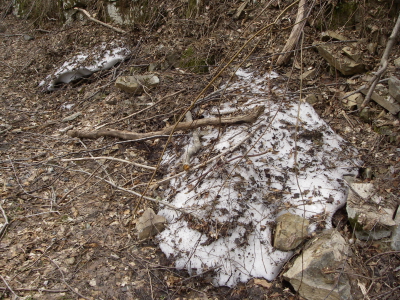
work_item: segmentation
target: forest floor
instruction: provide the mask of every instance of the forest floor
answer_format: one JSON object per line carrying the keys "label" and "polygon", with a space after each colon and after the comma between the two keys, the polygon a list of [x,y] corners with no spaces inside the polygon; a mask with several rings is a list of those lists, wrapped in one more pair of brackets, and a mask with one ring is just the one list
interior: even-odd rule
{"label": "forest floor", "polygon": [[[152,170],[146,170],[114,160],[63,161],[63,159],[102,156],[133,160],[138,163],[156,166],[165,145],[165,139],[126,143],[117,138],[81,139],[68,137],[66,129],[110,123],[109,128],[142,132],[156,131],[174,123],[219,70],[253,33],[278,16],[281,11],[279,7],[272,7],[256,19],[244,17],[237,20],[221,12],[228,9],[222,5],[214,10],[223,17],[216,20],[207,16],[190,20],[173,17],[155,26],[136,26],[123,35],[96,23],[84,20],[62,25],[51,21],[38,25],[30,20],[19,19],[11,14],[4,15],[5,7],[1,7],[0,64],[0,162],[1,204],[0,223],[10,222],[0,237],[0,299],[82,299],[295,299],[299,297],[279,275],[272,283],[262,280],[253,280],[233,288],[213,286],[207,272],[201,276],[190,276],[186,271],[174,269],[174,262],[166,258],[155,241],[138,241],[134,230],[137,217],[135,210],[139,197],[121,191],[99,179],[104,177],[122,187],[140,186],[135,190],[141,194],[152,175]],[[312,106],[333,130],[358,149],[361,160],[360,177],[399,197],[400,141],[374,131],[374,120],[363,122],[357,113],[346,110],[338,96],[339,92],[354,91],[378,66],[385,44],[378,45],[377,54],[368,56],[370,71],[350,79],[330,70],[327,64],[310,45],[320,38],[320,31],[308,24],[304,31],[303,72],[310,67],[317,69],[317,76],[303,87],[303,96],[311,92],[322,97]],[[355,277],[359,278],[365,288],[365,299],[398,299],[400,254],[377,241],[358,242],[351,245],[354,255],[350,261]],[[273,66],[273,54],[280,52],[291,31],[275,29],[254,39],[205,93],[209,94],[229,78],[233,70],[250,54],[243,67],[262,72],[273,70],[282,75],[276,84],[288,83],[287,92],[297,96],[300,89],[299,76],[302,72],[299,62],[292,59],[285,67]],[[128,59],[112,69],[98,72],[87,78],[61,86],[52,92],[44,92],[39,83],[72,56],[105,43],[110,44],[118,40],[133,52]],[[154,71],[162,79],[158,88],[141,97],[133,97],[114,88],[116,76],[145,72],[150,63],[166,61],[189,47],[212,58],[214,64],[207,73],[199,74],[190,69],[176,68]],[[392,116],[374,103],[370,103],[372,114],[394,125],[391,130],[398,133],[398,116]],[[342,208],[335,216],[335,227],[350,240],[353,234]],[[372,21],[389,36],[393,26],[393,19],[377,18]],[[398,42],[392,51],[389,68],[384,78],[400,73],[393,66],[393,59],[400,57]],[[359,39],[357,31],[345,28],[340,32],[352,39]],[[295,19],[296,9],[288,10],[286,22]],[[80,116],[70,122],[62,119],[79,112]],[[145,110],[147,103],[157,103],[153,108]],[[148,191],[151,197],[159,196],[158,191]],[[160,179],[164,175],[161,170],[154,179]],[[283,28],[288,26],[283,21],[276,27]],[[120,120],[137,112],[134,117]],[[149,204],[139,203],[140,209]],[[24,34],[35,38],[29,40]]]}

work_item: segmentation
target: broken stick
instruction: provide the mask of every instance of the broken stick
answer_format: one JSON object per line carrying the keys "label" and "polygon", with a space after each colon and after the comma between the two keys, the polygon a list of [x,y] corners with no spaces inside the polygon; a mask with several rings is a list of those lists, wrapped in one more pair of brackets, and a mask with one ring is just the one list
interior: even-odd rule
{"label": "broken stick", "polygon": [[115,31],[119,33],[125,34],[127,32],[123,30],[115,27],[113,26],[98,20],[92,17],[86,10],[81,8],[75,7],[74,9],[79,11],[81,12],[90,20],[97,23],[114,30]]}
{"label": "broken stick", "polygon": [[[69,131],[68,134],[70,137],[87,138],[94,139],[105,136],[117,137],[123,139],[128,140],[143,139],[141,138],[151,139],[152,137],[156,138],[161,135],[169,135],[174,130],[174,126],[169,126],[160,131],[155,132],[141,133],[126,131],[108,129],[103,129],[96,131],[83,131],[77,130]],[[222,118],[215,118],[199,119],[192,122],[181,122],[175,127],[175,131],[186,130],[194,129],[199,127],[211,125],[217,126],[226,125],[230,125],[246,123],[251,123],[255,122],[260,115],[264,112],[265,107],[261,106],[256,109],[253,113],[247,115],[241,116]]]}

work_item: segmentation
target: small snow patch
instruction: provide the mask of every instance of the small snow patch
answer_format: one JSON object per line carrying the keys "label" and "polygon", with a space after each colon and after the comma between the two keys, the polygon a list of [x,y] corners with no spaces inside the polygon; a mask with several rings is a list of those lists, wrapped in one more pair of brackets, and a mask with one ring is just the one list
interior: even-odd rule
{"label": "small snow patch", "polygon": [[53,91],[57,83],[68,83],[75,80],[89,76],[95,72],[109,69],[119,62],[123,61],[130,53],[128,49],[115,46],[114,49],[105,43],[104,42],[101,46],[87,54],[81,53],[73,57],[67,61],[52,75],[47,76],[39,85],[40,87],[45,86],[47,91]]}

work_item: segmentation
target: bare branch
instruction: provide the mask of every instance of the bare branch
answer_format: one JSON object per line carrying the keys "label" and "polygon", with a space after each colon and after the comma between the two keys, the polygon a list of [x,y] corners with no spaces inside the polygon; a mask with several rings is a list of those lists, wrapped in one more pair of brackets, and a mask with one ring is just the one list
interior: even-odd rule
{"label": "bare branch", "polygon": [[128,33],[127,32],[121,29],[115,27],[103,22],[98,20],[94,18],[85,10],[81,8],[75,7],[74,9],[79,11],[81,12],[90,20],[97,23],[114,30],[115,31],[119,33],[126,34],[124,33]]}
{"label": "bare branch", "polygon": [[171,126],[167,127],[160,131],[155,132],[141,133],[117,130],[101,130],[88,132],[79,130],[67,132],[72,137],[85,138],[89,138],[93,139],[98,138],[104,136],[110,136],[128,140],[132,140],[144,138],[150,138],[154,136],[164,135],[169,134],[176,131],[193,129],[204,126],[212,125],[216,126],[227,125],[239,124],[246,123],[251,123],[255,122],[258,117],[264,112],[264,106],[260,106],[262,107],[258,107],[256,111],[252,113],[247,115],[234,117],[224,118],[215,118],[199,119],[192,122],[180,122],[175,126]]}
{"label": "bare branch", "polygon": [[361,110],[366,107],[370,100],[376,86],[380,78],[385,71],[386,71],[388,63],[388,58],[392,48],[396,40],[397,35],[400,29],[400,13],[399,15],[396,22],[396,23],[390,36],[384,52],[381,59],[380,66],[378,70],[374,76],[369,82],[370,87],[366,96],[359,110]]}

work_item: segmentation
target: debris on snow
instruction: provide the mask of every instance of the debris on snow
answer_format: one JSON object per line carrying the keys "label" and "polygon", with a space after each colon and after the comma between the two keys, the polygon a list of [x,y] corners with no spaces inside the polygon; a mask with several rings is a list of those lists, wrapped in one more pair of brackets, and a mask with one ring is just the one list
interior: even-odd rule
{"label": "debris on snow", "polygon": [[40,87],[44,86],[46,91],[53,91],[58,83],[68,83],[72,81],[92,75],[95,72],[102,70],[106,70],[111,68],[118,63],[124,60],[131,53],[128,49],[116,46],[111,49],[105,42],[97,49],[92,51],[92,53],[87,54],[81,53],[73,57],[67,61],[52,75],[47,76],[39,85]]}
{"label": "debris on snow", "polygon": [[[221,108],[235,110],[239,113],[262,105],[266,107],[264,114],[251,126],[247,125],[233,126],[225,129],[203,128],[201,140],[202,148],[192,159],[187,172],[182,172],[182,156],[186,147],[192,147],[194,141],[188,137],[174,143],[178,146],[164,154],[163,163],[171,177],[166,192],[167,199],[175,206],[194,213],[201,218],[197,219],[166,207],[158,213],[166,217],[168,227],[157,236],[162,251],[175,262],[177,268],[199,273],[211,268],[215,269],[214,285],[234,286],[239,282],[245,282],[254,277],[262,277],[270,281],[277,276],[282,266],[293,253],[277,250],[272,245],[271,228],[279,215],[289,212],[310,220],[310,229],[329,227],[332,214],[345,203],[347,187],[341,178],[346,174],[356,174],[357,169],[356,150],[350,146],[323,121],[309,104],[282,97],[276,100],[271,99],[268,82],[277,77],[276,72],[257,77],[251,73],[240,69],[237,73],[238,81],[227,88],[227,93],[237,93],[231,102],[221,104]],[[211,115],[205,110],[202,117],[207,118]],[[208,160],[207,164],[200,165]]]}

